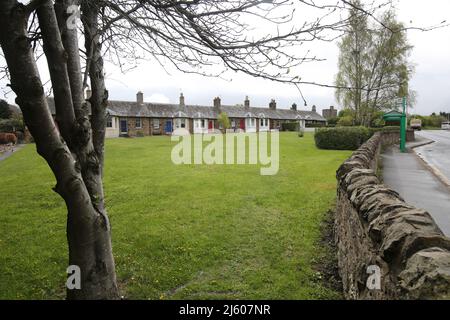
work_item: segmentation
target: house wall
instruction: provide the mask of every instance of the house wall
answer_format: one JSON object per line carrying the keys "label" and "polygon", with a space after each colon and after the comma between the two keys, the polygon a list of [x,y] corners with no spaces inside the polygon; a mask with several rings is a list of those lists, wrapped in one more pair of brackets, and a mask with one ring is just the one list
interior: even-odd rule
{"label": "house wall", "polygon": [[257,132],[258,121],[256,121],[260,119],[256,118],[246,118],[246,127],[245,131],[248,133],[252,133]]}
{"label": "house wall", "polygon": [[[141,136],[145,135],[146,134],[144,133],[149,131],[149,123],[147,118],[128,117],[127,119],[128,129],[128,135],[131,136]],[[141,126],[139,127],[136,126],[136,120],[140,118]]]}
{"label": "house wall", "polygon": [[107,127],[105,131],[105,137],[108,138],[114,138],[119,137],[120,133],[119,130],[119,118],[113,116],[112,119],[112,127]]}
{"label": "house wall", "polygon": [[[191,132],[191,133],[198,134],[207,133],[208,131],[208,119],[197,119],[193,119],[192,124],[193,128]],[[201,123],[202,120],[204,121],[204,125],[202,128]]]}
{"label": "house wall", "polygon": [[[166,127],[166,121],[172,121],[172,133],[175,128],[175,118],[150,118],[146,117],[141,118],[141,128],[136,127],[136,121],[137,117],[113,117],[113,126],[106,129],[106,138],[119,137],[120,135],[120,119],[127,119],[128,135],[133,137],[138,136],[163,135],[170,134],[165,131]],[[250,133],[268,131],[281,128],[282,123],[291,121],[285,120],[276,120],[267,118],[268,122],[268,126],[261,126],[260,122],[261,118],[230,118],[230,124],[234,121],[235,125],[233,129],[239,130],[241,120],[244,120],[245,126],[245,132]],[[203,119],[205,123],[204,128],[197,128],[195,124],[197,119],[185,118],[185,128],[191,133],[197,134],[210,132],[209,127],[209,122],[213,120],[213,128],[219,130],[220,125],[218,119]],[[159,124],[159,128],[154,128],[153,124],[154,120],[157,120]],[[254,126],[250,126],[249,119],[254,119]]]}

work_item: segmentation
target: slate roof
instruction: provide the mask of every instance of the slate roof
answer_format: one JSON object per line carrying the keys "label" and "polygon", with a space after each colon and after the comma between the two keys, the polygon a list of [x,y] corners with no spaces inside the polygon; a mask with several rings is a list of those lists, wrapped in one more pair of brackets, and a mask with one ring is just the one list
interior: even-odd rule
{"label": "slate roof", "polygon": [[[182,106],[175,104],[151,103],[145,103],[139,104],[136,102],[127,101],[109,100],[107,110],[110,115],[122,117],[142,117],[165,118],[170,118],[175,117],[217,119],[220,112],[226,112],[229,118],[244,118],[248,117],[265,118],[280,120],[295,120],[302,119],[325,122],[327,120],[316,112],[310,111],[304,111],[300,110],[296,111],[288,109],[277,109],[273,110],[268,108],[254,107],[247,108],[240,105],[235,106],[223,105],[218,109],[211,106],[190,105]],[[52,114],[55,114],[54,99],[50,97],[48,101]]]}

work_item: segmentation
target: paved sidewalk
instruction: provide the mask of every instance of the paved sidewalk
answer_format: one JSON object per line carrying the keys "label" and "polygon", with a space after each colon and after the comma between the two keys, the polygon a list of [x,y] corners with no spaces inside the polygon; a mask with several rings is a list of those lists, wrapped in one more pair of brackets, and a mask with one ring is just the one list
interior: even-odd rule
{"label": "paved sidewalk", "polygon": [[429,212],[443,232],[450,237],[450,190],[426,168],[425,164],[411,151],[402,154],[396,146],[387,150],[382,154],[384,183],[388,186],[395,190],[410,204],[423,209]]}

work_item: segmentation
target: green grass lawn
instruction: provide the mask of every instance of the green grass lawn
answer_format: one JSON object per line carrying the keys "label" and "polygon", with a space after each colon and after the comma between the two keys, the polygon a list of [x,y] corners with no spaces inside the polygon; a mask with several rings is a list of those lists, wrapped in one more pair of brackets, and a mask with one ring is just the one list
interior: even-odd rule
{"label": "green grass lawn", "polygon": [[[173,165],[170,159],[173,144],[168,137],[156,137],[107,140],[105,178],[106,202],[112,225],[113,246],[119,283],[124,297],[132,299],[306,299],[339,298],[340,294],[324,284],[314,267],[327,250],[320,246],[320,225],[335,199],[335,170],[350,153],[345,151],[328,151],[315,149],[312,133],[300,138],[294,133],[281,133],[280,138],[280,169],[276,176],[260,176],[259,166],[244,165],[237,166]],[[34,145],[27,145],[24,149],[0,163],[0,299],[64,299],[67,261],[67,247],[65,233],[66,215],[63,200],[51,190],[56,182],[45,162],[37,155]]]}

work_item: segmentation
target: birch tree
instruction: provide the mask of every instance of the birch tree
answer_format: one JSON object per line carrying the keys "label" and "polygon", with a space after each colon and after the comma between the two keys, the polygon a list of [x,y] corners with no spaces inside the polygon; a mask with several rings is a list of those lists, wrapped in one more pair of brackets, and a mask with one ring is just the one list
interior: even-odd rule
{"label": "birch tree", "polygon": [[[336,98],[344,107],[353,110],[356,122],[361,125],[370,126],[373,116],[376,112],[396,107],[397,98],[411,95],[409,100],[413,101],[414,92],[408,90],[408,83],[413,73],[414,69],[408,60],[412,47],[408,42],[405,27],[396,20],[395,14],[392,9],[382,14],[378,24],[370,23],[365,15],[355,14],[344,37],[339,42],[340,55],[338,65],[339,69],[336,79],[336,86],[345,88],[336,88]],[[355,7],[362,4],[358,1],[354,1]],[[353,89],[344,89],[351,86]]]}

